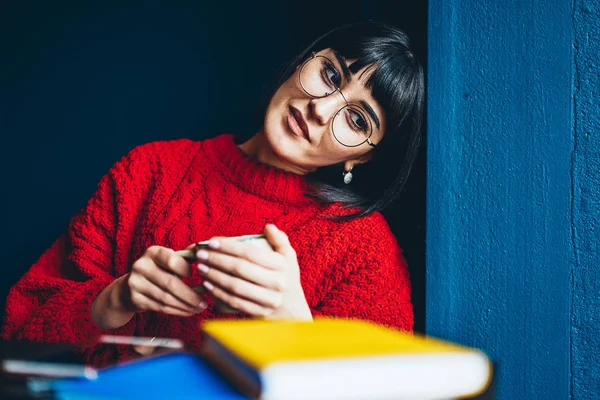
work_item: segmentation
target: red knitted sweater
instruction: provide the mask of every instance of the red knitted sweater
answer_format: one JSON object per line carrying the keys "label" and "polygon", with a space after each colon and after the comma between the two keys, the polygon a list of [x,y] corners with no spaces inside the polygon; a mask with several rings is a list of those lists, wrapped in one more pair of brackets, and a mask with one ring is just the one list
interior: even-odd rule
{"label": "red knitted sweater", "polygon": [[[8,297],[3,337],[52,342],[64,341],[83,345],[90,344],[102,333],[181,338],[194,347],[200,343],[199,326],[204,318],[224,317],[213,311],[210,297],[208,310],[196,316],[183,318],[153,313],[138,313],[123,328],[103,332],[90,319],[90,305],[100,291],[117,277],[127,273],[131,265],[150,245],[161,245],[177,250],[214,236],[234,236],[261,232],[266,223],[273,223],[287,234],[298,255],[302,285],[313,314],[366,319],[405,330],[413,330],[413,317],[407,266],[395,239],[383,217],[378,213],[348,222],[335,222],[322,216],[342,211],[338,205],[323,206],[303,195],[307,185],[302,177],[259,163],[237,148],[232,135],[224,135],[202,142],[183,140],[150,143],[136,148],[118,162],[100,182],[96,191],[84,209],[72,219],[67,230],[41,257],[11,290]],[[183,280],[197,285],[202,279],[197,275]]]}

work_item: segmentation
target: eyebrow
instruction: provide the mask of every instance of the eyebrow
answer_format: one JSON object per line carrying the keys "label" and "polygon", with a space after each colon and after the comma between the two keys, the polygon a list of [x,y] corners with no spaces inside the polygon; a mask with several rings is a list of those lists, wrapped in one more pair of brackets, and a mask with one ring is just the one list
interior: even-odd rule
{"label": "eyebrow", "polygon": [[344,77],[348,82],[352,81],[352,74],[346,61],[339,53],[339,52],[334,50],[334,54],[338,62],[341,66]]}
{"label": "eyebrow", "polygon": [[362,100],[360,102],[363,107],[367,113],[371,116],[375,123],[378,129],[380,129],[380,122],[378,117],[372,108],[366,101]]}
{"label": "eyebrow", "polygon": [[[341,67],[344,77],[348,82],[352,82],[352,74],[347,63],[345,59],[339,52],[334,50],[334,54],[337,60]],[[360,102],[365,110],[371,117],[374,121],[378,129],[380,129],[380,121],[377,115],[371,106],[365,101],[361,100]]]}

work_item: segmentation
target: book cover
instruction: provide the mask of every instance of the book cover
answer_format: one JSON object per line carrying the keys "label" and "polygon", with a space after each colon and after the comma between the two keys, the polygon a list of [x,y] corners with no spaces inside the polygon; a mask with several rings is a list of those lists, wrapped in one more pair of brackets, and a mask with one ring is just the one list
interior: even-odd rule
{"label": "book cover", "polygon": [[203,327],[205,337],[203,355],[242,391],[251,397],[267,399],[338,398],[356,399],[399,398],[422,399],[465,397],[482,393],[490,382],[492,366],[486,355],[481,351],[432,338],[404,333],[364,321],[327,318],[320,318],[311,322],[287,321],[245,320],[239,321],[225,320],[207,321]]}

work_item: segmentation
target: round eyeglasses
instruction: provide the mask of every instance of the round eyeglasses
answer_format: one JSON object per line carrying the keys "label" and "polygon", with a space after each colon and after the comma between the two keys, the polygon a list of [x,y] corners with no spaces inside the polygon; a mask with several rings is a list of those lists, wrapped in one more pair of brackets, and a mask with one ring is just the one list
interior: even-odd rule
{"label": "round eyeglasses", "polygon": [[373,132],[372,127],[371,120],[367,117],[367,113],[359,106],[348,102],[340,89],[341,77],[340,71],[336,68],[335,64],[326,57],[321,55],[317,55],[313,52],[312,57],[305,61],[300,70],[299,77],[300,84],[304,91],[310,96],[314,98],[321,98],[326,97],[336,92],[339,92],[346,104],[334,115],[331,126],[332,133],[337,141],[341,144],[347,147],[357,147],[365,143],[373,147],[377,145],[371,141],[371,136]]}

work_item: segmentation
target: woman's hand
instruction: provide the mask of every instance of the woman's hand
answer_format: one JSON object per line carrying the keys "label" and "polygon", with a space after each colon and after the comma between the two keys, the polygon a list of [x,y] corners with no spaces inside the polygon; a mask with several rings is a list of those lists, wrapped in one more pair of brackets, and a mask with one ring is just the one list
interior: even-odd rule
{"label": "woman's hand", "polygon": [[131,272],[127,276],[124,283],[125,287],[122,298],[125,309],[136,312],[145,311],[154,311],[177,316],[187,317],[202,311],[208,306],[203,299],[179,278],[191,276],[191,267],[187,261],[170,249],[158,246],[152,246],[133,264]]}
{"label": "woman's hand", "polygon": [[300,280],[300,273],[296,253],[292,247],[286,234],[272,225],[267,225],[264,231],[267,239],[273,250],[258,247],[248,242],[239,242],[234,239],[214,238],[209,241],[209,249],[197,251],[198,269],[205,279],[204,286],[215,297],[229,306],[252,316],[273,319],[296,319],[311,320],[312,316],[303,292]]}
{"label": "woman's hand", "polygon": [[101,292],[92,305],[91,310],[92,318],[97,325],[106,329],[116,328],[125,325],[136,312],[153,311],[183,317],[187,317],[206,310],[207,305],[200,296],[181,280],[182,277],[191,275],[191,267],[187,261],[170,249],[158,246],[152,246],[137,260],[133,264],[131,272],[117,279]]}

